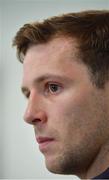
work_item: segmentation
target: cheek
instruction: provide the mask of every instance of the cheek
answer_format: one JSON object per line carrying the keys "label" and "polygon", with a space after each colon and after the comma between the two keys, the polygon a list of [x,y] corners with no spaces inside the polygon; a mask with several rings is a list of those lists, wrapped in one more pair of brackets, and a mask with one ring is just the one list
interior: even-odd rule
{"label": "cheek", "polygon": [[94,129],[99,129],[100,120],[102,123],[103,121],[104,111],[104,107],[102,107],[103,101],[100,94],[99,98],[98,96],[99,95],[94,92],[81,92],[74,91],[76,92],[70,95],[69,96],[70,93],[65,96],[57,101],[50,111],[50,116],[51,121],[49,122],[53,128],[57,131],[57,133],[63,136],[63,137],[68,136],[66,137],[71,136],[68,134],[72,134],[73,137],[78,137],[87,136],[87,134],[92,133],[93,133]]}
{"label": "cheek", "polygon": [[[75,122],[79,121],[79,115],[81,118],[81,112],[83,112],[83,109],[85,105],[83,104],[84,100],[84,98],[80,96],[80,97],[76,95],[75,94],[72,98],[72,96],[67,95],[55,102],[54,106],[50,106],[52,107],[49,112],[49,119],[54,119],[49,122],[49,123],[54,124],[54,128],[55,127],[58,129],[56,130],[61,129],[61,131],[63,131],[67,128],[68,129],[70,127],[75,126]],[[82,106],[82,110],[81,108]]]}
{"label": "cheek", "polygon": [[84,98],[84,96],[79,95],[71,98],[71,97],[64,101],[63,103],[56,106],[55,111],[54,111],[56,116],[54,122],[55,122],[54,126],[58,129],[62,131],[59,133],[67,134],[68,132],[74,135],[75,134],[77,134],[77,136],[82,133],[82,134],[86,132],[87,131],[91,130],[94,127],[92,126],[96,126],[97,120],[98,118],[99,120],[99,113],[97,109],[98,108],[99,110],[99,106],[93,97],[89,97],[89,96]]}
{"label": "cheek", "polygon": [[69,118],[69,121],[72,120],[71,123],[76,117],[81,116],[81,114],[86,107],[89,107],[87,106],[91,103],[89,102],[90,100],[90,93],[84,89],[76,89],[75,87],[75,89],[68,92],[56,102],[57,105],[56,105],[54,109],[60,118],[61,117],[62,119],[66,118],[65,119],[67,118],[67,121]]}
{"label": "cheek", "polygon": [[79,119],[81,119],[84,113],[84,110],[86,113],[86,107],[88,106],[88,102],[86,102],[84,101],[84,97],[74,96],[76,97],[71,97],[65,100],[58,105],[55,110],[56,110],[56,113],[54,114],[57,114],[57,120],[61,121],[59,122],[63,124],[63,126],[68,126],[73,125],[78,122],[79,124]]}
{"label": "cheek", "polygon": [[71,133],[72,135],[81,139],[84,137],[85,138],[91,134],[96,134],[96,136],[100,136],[100,132],[102,135],[103,131],[103,127],[106,126],[106,115],[104,101],[103,97],[100,94],[99,98],[96,93],[92,92],[94,93],[88,94],[86,95],[84,99],[84,96],[75,96],[75,97],[72,102],[72,100],[71,100],[62,107],[62,109],[60,109],[60,113],[62,113],[63,121],[64,119],[64,123],[63,125],[64,129],[67,129],[67,132]]}

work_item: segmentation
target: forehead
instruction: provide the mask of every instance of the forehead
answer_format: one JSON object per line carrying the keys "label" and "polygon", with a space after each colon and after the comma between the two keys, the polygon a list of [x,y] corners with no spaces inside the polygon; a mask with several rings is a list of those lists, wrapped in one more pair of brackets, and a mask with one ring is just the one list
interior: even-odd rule
{"label": "forehead", "polygon": [[55,57],[58,58],[58,56],[60,60],[64,58],[62,57],[65,57],[69,59],[71,56],[71,59],[76,58],[78,55],[79,57],[78,43],[76,39],[72,39],[68,37],[62,37],[58,38],[59,37],[55,38],[48,42],[43,44],[33,45],[28,49],[24,59],[24,64],[28,63],[27,62],[27,61],[31,61],[31,57],[34,56],[38,57],[36,58],[38,59],[43,57],[43,55],[45,60],[50,58],[52,57],[51,61],[55,59]]}
{"label": "forehead", "polygon": [[[47,43],[44,44],[34,45],[29,48],[24,58],[23,69],[23,83],[30,84],[34,79],[38,77],[43,76],[46,74],[57,75],[63,75],[70,76],[72,73],[76,71],[75,64],[79,59],[79,55],[78,44],[76,40],[75,39],[73,40],[70,38],[65,38],[61,37],[63,38],[56,38]],[[73,66],[73,70],[72,68]]]}

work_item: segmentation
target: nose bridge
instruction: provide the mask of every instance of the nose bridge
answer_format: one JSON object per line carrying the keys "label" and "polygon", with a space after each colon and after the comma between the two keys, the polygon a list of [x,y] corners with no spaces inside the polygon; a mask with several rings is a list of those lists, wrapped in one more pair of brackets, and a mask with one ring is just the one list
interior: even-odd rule
{"label": "nose bridge", "polygon": [[38,96],[36,92],[37,91],[32,90],[30,94],[30,96],[28,102],[27,110],[30,110],[34,112],[36,108],[36,104],[37,102],[37,107],[38,109],[39,99],[38,101]]}
{"label": "nose bridge", "polygon": [[36,119],[41,119],[41,115],[40,117],[42,109],[42,104],[40,95],[38,94],[36,90],[31,90],[30,96],[28,102],[24,117],[25,121],[29,123],[33,123],[31,122],[34,121]]}

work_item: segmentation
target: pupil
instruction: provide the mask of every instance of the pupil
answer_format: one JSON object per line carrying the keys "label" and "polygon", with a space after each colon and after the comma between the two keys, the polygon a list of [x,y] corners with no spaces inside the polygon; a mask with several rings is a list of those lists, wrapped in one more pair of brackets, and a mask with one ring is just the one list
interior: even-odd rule
{"label": "pupil", "polygon": [[53,91],[57,91],[57,85],[51,85],[51,90]]}

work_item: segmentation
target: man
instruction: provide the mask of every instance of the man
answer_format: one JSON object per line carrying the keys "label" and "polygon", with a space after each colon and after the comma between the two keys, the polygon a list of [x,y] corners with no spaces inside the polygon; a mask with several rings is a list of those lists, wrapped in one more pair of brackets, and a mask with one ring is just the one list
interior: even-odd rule
{"label": "man", "polygon": [[103,179],[109,178],[109,96],[109,11],[86,11],[82,12],[65,14],[61,16],[52,17],[41,22],[35,22],[30,24],[26,24],[18,31],[12,45],[17,46],[17,54],[19,59],[23,64],[23,71],[22,92],[28,98],[28,103],[24,118],[26,122],[33,125],[37,142],[38,142],[40,151],[44,154],[46,166],[49,171],[60,174],[74,174],[84,179],[88,178]]}

